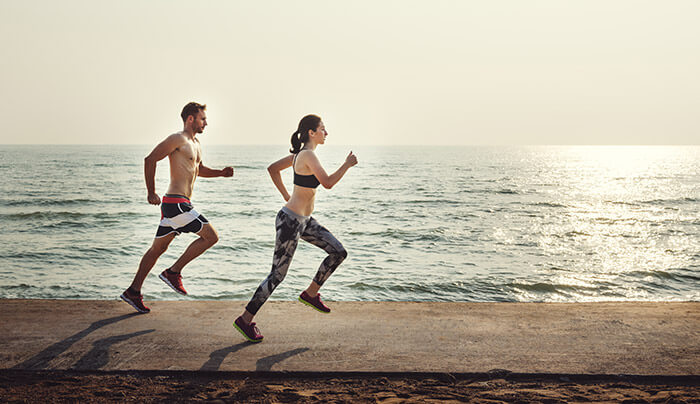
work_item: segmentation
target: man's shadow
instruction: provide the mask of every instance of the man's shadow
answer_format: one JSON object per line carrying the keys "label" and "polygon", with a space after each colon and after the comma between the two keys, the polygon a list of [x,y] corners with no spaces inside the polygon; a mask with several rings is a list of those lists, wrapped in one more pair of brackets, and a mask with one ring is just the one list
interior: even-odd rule
{"label": "man's shadow", "polygon": [[[241,342],[241,343],[215,351],[210,354],[210,358],[200,369],[200,371],[218,371],[227,355],[233,353],[253,344],[248,342]],[[256,362],[256,371],[270,371],[273,365],[295,355],[308,351],[310,348],[299,348],[282,353],[262,358]]]}
{"label": "man's shadow", "polygon": [[92,350],[87,353],[74,365],[72,369],[79,370],[94,370],[99,369],[106,365],[109,361],[109,348],[113,345],[131,338],[150,333],[155,331],[155,329],[150,329],[132,333],[109,337],[94,341]]}
{"label": "man's shadow", "polygon": [[139,313],[132,313],[96,321],[87,328],[71,336],[48,347],[32,357],[12,367],[12,369],[47,369],[51,361],[70,348],[74,344],[94,331],[111,324],[139,315]]}

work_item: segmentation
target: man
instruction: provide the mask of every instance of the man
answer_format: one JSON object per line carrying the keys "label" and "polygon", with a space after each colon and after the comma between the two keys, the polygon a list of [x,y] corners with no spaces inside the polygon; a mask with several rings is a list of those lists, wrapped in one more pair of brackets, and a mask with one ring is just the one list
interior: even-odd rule
{"label": "man", "polygon": [[[203,165],[201,147],[196,135],[202,133],[207,124],[206,105],[191,102],[184,107],[181,114],[185,128],[180,132],[171,135],[155,147],[145,159],[145,178],[149,204],[161,205],[162,218],[152,245],[143,257],[131,286],[121,294],[120,298],[142,313],[147,313],[151,310],[144,305],[141,290],[142,284],[159,257],[165,252],[173,239],[181,233],[189,232],[197,234],[199,238],[190,244],[185,251],[174,264],[159,275],[160,279],[177,292],[183,295],[187,294],[182,284],[180,273],[184,266],[219,241],[217,233],[207,219],[195,211],[190,201],[196,177],[233,177],[233,167],[226,167],[221,170],[214,170]],[[168,190],[161,201],[155,190],[155,179],[156,163],[169,156],[170,170],[170,182]]]}

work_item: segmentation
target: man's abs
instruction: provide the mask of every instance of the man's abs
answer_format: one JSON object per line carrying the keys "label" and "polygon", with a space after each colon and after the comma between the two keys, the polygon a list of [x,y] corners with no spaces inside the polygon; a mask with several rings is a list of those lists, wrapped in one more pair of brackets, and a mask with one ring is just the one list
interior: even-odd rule
{"label": "man's abs", "polygon": [[167,194],[177,194],[187,196],[189,199],[192,195],[194,185],[198,172],[199,165],[197,153],[187,153],[191,150],[177,150],[169,156],[170,168],[170,183]]}

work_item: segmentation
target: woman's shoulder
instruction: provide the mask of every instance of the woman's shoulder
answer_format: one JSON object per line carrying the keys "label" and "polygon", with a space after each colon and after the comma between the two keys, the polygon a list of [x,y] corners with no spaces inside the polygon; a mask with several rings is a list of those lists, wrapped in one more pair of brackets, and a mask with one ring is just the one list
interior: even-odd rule
{"label": "woman's shoulder", "polygon": [[301,149],[297,154],[297,159],[305,159],[315,155],[314,151],[309,149]]}

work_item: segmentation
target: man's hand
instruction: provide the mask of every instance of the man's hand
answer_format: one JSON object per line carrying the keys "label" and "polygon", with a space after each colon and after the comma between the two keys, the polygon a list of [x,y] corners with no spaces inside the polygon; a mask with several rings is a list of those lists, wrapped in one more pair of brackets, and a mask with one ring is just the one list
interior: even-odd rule
{"label": "man's hand", "polygon": [[220,171],[222,171],[222,176],[225,177],[232,177],[234,173],[234,171],[233,167],[226,167]]}
{"label": "man's hand", "polygon": [[148,202],[151,204],[156,205],[160,205],[161,201],[159,196],[155,193],[149,193],[148,196]]}

